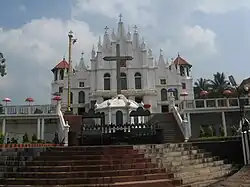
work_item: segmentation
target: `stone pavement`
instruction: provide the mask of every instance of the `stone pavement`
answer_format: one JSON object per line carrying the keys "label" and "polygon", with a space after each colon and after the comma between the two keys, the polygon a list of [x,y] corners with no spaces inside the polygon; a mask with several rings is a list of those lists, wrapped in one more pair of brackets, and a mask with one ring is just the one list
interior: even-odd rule
{"label": "stone pavement", "polygon": [[250,166],[245,166],[247,167],[244,167],[239,171],[233,175],[229,177],[223,181],[213,185],[210,187],[250,187]]}

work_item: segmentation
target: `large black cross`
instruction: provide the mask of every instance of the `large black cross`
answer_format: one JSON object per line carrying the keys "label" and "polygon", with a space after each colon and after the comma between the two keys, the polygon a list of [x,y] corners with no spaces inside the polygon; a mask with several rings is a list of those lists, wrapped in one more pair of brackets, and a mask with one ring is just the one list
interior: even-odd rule
{"label": "large black cross", "polygon": [[117,95],[120,94],[121,94],[121,79],[120,75],[121,61],[126,63],[127,60],[131,60],[134,58],[131,56],[121,56],[120,53],[120,44],[116,44],[116,56],[107,56],[103,58],[106,61],[116,61],[116,66],[117,82]]}

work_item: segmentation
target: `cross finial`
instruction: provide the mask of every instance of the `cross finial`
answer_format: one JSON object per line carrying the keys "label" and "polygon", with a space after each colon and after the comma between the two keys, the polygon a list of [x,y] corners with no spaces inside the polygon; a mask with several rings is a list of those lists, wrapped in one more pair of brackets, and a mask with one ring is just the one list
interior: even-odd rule
{"label": "cross finial", "polygon": [[81,53],[81,58],[83,58],[84,54],[84,52]]}
{"label": "cross finial", "polygon": [[122,22],[122,14],[120,12],[119,17],[119,22]]}
{"label": "cross finial", "polygon": [[137,28],[138,28],[135,24],[134,26],[133,29],[134,27],[134,32],[137,33]]}
{"label": "cross finial", "polygon": [[109,29],[107,26],[103,29],[105,29],[105,34],[107,34]]}
{"label": "cross finial", "polygon": [[178,51],[178,57],[180,57],[180,53]]}
{"label": "cross finial", "polygon": [[160,49],[160,55],[163,55],[163,49]]}

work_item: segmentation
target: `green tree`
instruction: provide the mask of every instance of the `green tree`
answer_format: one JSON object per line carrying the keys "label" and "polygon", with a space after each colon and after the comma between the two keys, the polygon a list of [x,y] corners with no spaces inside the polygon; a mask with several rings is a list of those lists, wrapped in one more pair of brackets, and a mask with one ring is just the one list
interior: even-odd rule
{"label": "green tree", "polygon": [[230,89],[231,88],[230,83],[226,78],[225,74],[222,72],[223,73],[218,72],[214,74],[213,75],[213,79],[209,80],[209,84],[211,88],[212,92],[211,96],[214,97],[222,97],[223,95],[223,91],[227,89]]}
{"label": "green tree", "polygon": [[209,87],[209,81],[207,79],[203,78],[199,78],[194,84],[194,92],[195,98],[200,98],[200,92],[204,90],[207,91],[208,91]]}

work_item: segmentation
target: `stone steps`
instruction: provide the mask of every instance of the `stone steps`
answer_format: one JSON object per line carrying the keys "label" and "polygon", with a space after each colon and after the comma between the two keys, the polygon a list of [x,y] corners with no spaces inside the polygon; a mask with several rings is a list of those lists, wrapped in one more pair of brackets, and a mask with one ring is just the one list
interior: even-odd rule
{"label": "stone steps", "polygon": [[178,179],[182,179],[183,185],[188,185],[192,186],[197,187],[207,186],[218,181],[222,178],[234,172],[232,165],[228,164],[224,165],[224,160],[220,160],[218,157],[214,156],[210,153],[196,147],[194,147],[190,144],[160,145],[154,145],[137,146],[133,147],[140,152],[145,152],[145,158],[151,158],[152,162],[157,164],[161,167],[166,169],[166,171],[170,173],[174,173],[172,177]]}
{"label": "stone steps", "polygon": [[[27,170],[31,172],[39,172],[37,171],[44,172],[66,172],[85,171],[106,171],[119,170],[136,169],[155,168],[157,167],[157,165],[152,163],[143,162],[139,163],[141,162],[137,163],[129,164],[125,164],[117,165],[119,164],[111,165],[76,165],[78,166],[64,165],[55,167],[53,166],[30,166],[26,167],[26,168],[26,172]],[[25,170],[21,170],[24,171],[25,171]]]}
{"label": "stone steps", "polygon": [[[151,180],[137,181],[113,183],[109,184],[98,184],[100,185],[94,184],[79,184],[75,185],[71,184],[70,185],[66,185],[68,187],[95,187],[99,186],[102,187],[133,187],[153,187],[151,186],[158,187],[170,187],[181,186],[179,185],[174,183],[173,185],[171,180],[167,179],[160,179],[158,180]],[[33,187],[33,185],[25,185],[21,184],[23,185],[8,185],[8,187]],[[46,187],[55,187],[55,185],[46,185]],[[44,187],[44,185],[36,185],[36,187]],[[60,186],[64,186],[64,185],[57,185]],[[1,186],[6,186],[4,185],[0,185]],[[189,186],[184,186],[187,187],[191,187]]]}
{"label": "stone steps", "polygon": [[30,185],[34,186],[51,185],[64,185],[68,186],[72,185],[85,186],[115,186],[119,187],[150,186],[154,185],[156,187],[179,186],[182,184],[182,180],[177,178],[176,179],[172,178],[173,174],[166,172],[166,168],[160,168],[155,164],[153,164],[149,158],[145,158],[144,154],[138,152],[131,147],[124,147],[123,146],[114,148],[106,147],[82,147],[62,148],[54,148],[50,149],[36,157],[33,160],[25,161],[25,158],[21,158],[22,162],[15,162],[16,165],[9,167],[5,167],[4,178],[0,180],[0,184],[4,184],[8,186],[15,185]]}

